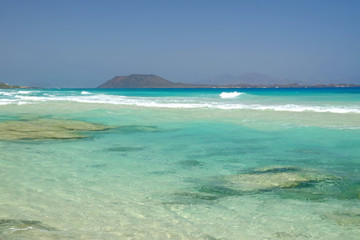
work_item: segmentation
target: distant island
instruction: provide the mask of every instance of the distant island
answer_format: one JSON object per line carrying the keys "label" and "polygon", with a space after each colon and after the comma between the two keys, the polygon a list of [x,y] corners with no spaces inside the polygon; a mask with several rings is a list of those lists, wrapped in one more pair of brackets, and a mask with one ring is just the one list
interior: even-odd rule
{"label": "distant island", "polygon": [[12,85],[2,82],[0,82],[0,89],[40,89],[40,87],[22,86],[18,85]]}
{"label": "distant island", "polygon": [[7,89],[20,88],[24,88],[26,87],[22,87],[17,85],[11,85],[1,82],[0,83],[0,89]]}
{"label": "distant island", "polygon": [[327,84],[305,85],[301,85],[296,83],[284,84],[248,84],[244,83],[238,84],[216,85],[212,84],[197,84],[179,83],[175,83],[165,79],[153,74],[132,74],[128,76],[117,76],[104,83],[96,88],[305,88],[309,87],[314,88],[339,87],[360,87],[360,85],[343,83],[335,84]]}

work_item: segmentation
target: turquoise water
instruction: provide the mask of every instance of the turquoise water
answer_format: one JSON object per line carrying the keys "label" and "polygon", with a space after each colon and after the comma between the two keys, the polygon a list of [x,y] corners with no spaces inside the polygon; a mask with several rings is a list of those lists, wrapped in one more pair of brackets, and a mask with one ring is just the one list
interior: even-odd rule
{"label": "turquoise water", "polygon": [[333,89],[135,89],[125,90],[83,89],[0,90],[0,233],[0,239],[358,239],[360,229],[360,88],[337,88]]}

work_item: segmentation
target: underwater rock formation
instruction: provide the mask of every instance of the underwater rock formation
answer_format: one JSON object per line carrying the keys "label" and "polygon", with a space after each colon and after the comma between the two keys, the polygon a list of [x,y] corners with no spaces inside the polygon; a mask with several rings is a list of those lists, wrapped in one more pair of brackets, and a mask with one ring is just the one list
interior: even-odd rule
{"label": "underwater rock formation", "polygon": [[299,168],[291,167],[273,167],[267,168],[259,169],[249,173],[240,174],[229,176],[225,176],[224,179],[226,182],[224,185],[232,189],[240,191],[269,190],[279,188],[289,188],[296,187],[322,181],[329,180],[334,180],[338,179],[337,177],[328,175],[324,175],[316,172]]}
{"label": "underwater rock formation", "polygon": [[[304,197],[310,200],[317,200],[326,197],[341,197],[341,194],[334,195],[332,186],[338,186],[334,183],[339,182],[340,178],[336,176],[330,175],[322,174],[313,170],[309,170],[295,167],[269,167],[267,168],[257,169],[250,171],[233,175],[224,176],[211,178],[203,181],[197,186],[195,188],[196,192],[192,191],[186,192],[175,193],[176,199],[176,204],[180,201],[187,203],[199,202],[199,200],[215,200],[222,197],[235,196],[241,196],[251,194],[257,194],[271,191],[275,191],[282,197]],[[323,187],[329,185],[329,192]],[[322,187],[317,188],[318,185]]]}
{"label": "underwater rock formation", "polygon": [[24,220],[8,219],[0,219],[0,231],[4,230],[5,229],[19,230],[30,229],[36,229],[50,231],[56,231],[57,229],[47,226],[43,224],[39,221]]}
{"label": "underwater rock formation", "polygon": [[48,118],[37,118],[39,119],[27,120],[11,120],[0,122],[0,140],[34,140],[57,139],[72,139],[83,138],[88,137],[80,132],[88,131],[97,131],[109,129],[109,127],[97,124],[90,123],[82,121],[74,120],[46,119]]}

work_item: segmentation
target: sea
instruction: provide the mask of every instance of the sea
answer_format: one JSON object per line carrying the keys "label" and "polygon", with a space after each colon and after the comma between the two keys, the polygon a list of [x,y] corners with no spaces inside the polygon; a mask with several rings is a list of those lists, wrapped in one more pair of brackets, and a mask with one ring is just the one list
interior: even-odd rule
{"label": "sea", "polygon": [[261,89],[0,89],[0,239],[139,239],[250,240],[293,239],[354,240],[360,237],[360,88],[303,88],[289,89],[265,88]]}

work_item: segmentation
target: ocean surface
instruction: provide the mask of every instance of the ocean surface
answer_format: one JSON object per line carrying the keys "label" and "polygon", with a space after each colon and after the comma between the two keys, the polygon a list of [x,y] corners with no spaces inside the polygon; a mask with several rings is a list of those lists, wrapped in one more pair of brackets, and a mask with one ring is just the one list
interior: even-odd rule
{"label": "ocean surface", "polygon": [[254,239],[295,239],[354,240],[360,237],[360,88],[309,89],[59,89],[0,89],[0,239],[194,239],[221,240]]}

